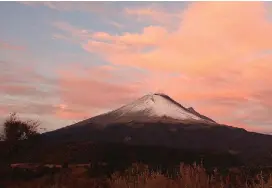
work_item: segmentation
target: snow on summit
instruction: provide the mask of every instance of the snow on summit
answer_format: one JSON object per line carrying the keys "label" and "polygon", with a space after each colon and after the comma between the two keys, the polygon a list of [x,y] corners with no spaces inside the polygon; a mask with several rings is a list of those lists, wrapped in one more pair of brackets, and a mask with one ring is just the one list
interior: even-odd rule
{"label": "snow on summit", "polygon": [[184,107],[166,95],[161,93],[152,94],[146,95],[140,98],[129,104],[122,106],[122,107],[108,113],[99,116],[99,121],[105,118],[109,118],[112,120],[119,120],[121,121],[125,119],[129,121],[130,120],[141,120],[141,121],[150,119],[151,118],[169,118],[177,120],[187,120],[202,121],[216,123],[212,120],[207,118],[206,117],[196,113],[193,113],[188,109]]}
{"label": "snow on summit", "polygon": [[119,113],[121,113],[121,116],[133,114],[134,113],[141,114],[152,117],[162,117],[164,116],[169,117],[175,119],[183,120],[188,119],[201,120],[201,118],[187,111],[184,107],[180,106],[169,98],[169,100],[167,95],[161,94],[149,94],[151,95],[146,95],[132,103],[122,107],[118,109]]}
{"label": "snow on summit", "polygon": [[164,94],[160,93],[155,93],[153,94],[149,94],[142,97],[138,99],[133,102],[123,106],[117,109],[104,114],[99,115],[89,119],[84,120],[73,125],[74,126],[89,125],[87,124],[107,125],[117,123],[129,123],[133,121],[136,122],[143,122],[164,121],[169,122],[167,121],[173,122],[173,120],[180,122],[190,122],[190,121],[194,122],[209,123],[216,124],[216,122],[209,118],[199,113],[192,108],[186,108],[181,105],[168,96]]}

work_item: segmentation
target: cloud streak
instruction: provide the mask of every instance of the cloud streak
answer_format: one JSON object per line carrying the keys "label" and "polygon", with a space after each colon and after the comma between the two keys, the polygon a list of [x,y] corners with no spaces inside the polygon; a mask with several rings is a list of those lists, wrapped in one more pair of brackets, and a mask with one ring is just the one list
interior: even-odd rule
{"label": "cloud streak", "polygon": [[19,51],[24,51],[27,49],[23,46],[17,45],[4,41],[0,40],[0,50],[4,50]]}
{"label": "cloud streak", "polygon": [[[118,72],[125,70],[110,66],[102,66],[85,68],[74,65],[74,66],[59,70],[59,80],[58,82],[60,90],[60,96],[62,100],[62,112],[57,113],[62,117],[71,118],[87,117],[91,116],[98,111],[119,107],[121,105],[132,100],[133,100],[139,96],[141,84],[132,80],[128,82],[124,82],[122,77],[119,76]],[[132,71],[129,75],[138,75]],[[75,111],[70,110],[66,111],[66,109],[72,109]]]}

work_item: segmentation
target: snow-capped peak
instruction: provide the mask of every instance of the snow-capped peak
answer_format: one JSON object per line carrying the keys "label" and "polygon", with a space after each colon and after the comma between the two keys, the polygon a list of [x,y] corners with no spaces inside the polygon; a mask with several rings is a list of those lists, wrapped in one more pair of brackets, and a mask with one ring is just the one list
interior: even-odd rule
{"label": "snow-capped peak", "polygon": [[124,118],[128,119],[133,120],[143,119],[143,117],[150,118],[148,117],[155,118],[164,117],[173,119],[178,120],[193,120],[209,122],[213,122],[212,120],[201,117],[198,113],[193,113],[188,109],[184,107],[172,99],[167,95],[162,93],[153,93],[155,94],[150,94],[146,95],[131,103],[109,113],[105,114],[106,115],[120,119]]}

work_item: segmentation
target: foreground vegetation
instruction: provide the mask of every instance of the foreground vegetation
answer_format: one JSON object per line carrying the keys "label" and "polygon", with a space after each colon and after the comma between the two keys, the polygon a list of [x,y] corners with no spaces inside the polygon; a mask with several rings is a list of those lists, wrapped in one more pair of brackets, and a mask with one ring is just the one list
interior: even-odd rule
{"label": "foreground vegetation", "polygon": [[11,188],[83,188],[87,187],[92,188],[172,188],[235,188],[241,187],[246,188],[268,188],[272,186],[272,177],[268,171],[250,172],[243,169],[228,169],[227,173],[214,169],[211,171],[206,170],[202,165],[186,165],[182,164],[176,168],[175,172],[163,172],[158,168],[156,171],[152,170],[146,165],[137,163],[139,164],[133,164],[128,168],[122,171],[117,171],[109,175],[97,173],[97,169],[90,165],[76,165],[70,166],[64,165],[61,167],[39,167],[30,169],[15,168],[11,169],[9,173],[1,180],[0,187]]}

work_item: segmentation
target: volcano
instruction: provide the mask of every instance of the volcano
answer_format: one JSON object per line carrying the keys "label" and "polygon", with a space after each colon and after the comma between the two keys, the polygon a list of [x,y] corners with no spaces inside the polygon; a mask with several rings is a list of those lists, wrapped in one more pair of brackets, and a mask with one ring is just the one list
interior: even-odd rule
{"label": "volcano", "polygon": [[98,124],[101,126],[106,126],[110,124],[136,122],[156,122],[160,121],[167,122],[186,123],[184,122],[191,123],[199,123],[216,124],[215,121],[195,111],[192,107],[186,108],[168,96],[162,93],[157,93],[153,94],[146,95],[130,103],[110,112],[88,119],[71,126],[94,124]]}
{"label": "volcano", "polygon": [[[244,163],[267,164],[272,165],[272,136],[251,132],[244,129],[221,124],[201,114],[191,107],[187,108],[178,103],[166,94],[158,93],[154,93],[142,97],[117,109],[79,122],[41,135],[43,143],[38,145],[35,152],[31,152],[31,157],[44,158],[56,158],[54,156],[61,155],[66,157],[68,152],[70,157],[77,161],[85,160],[85,162],[94,157],[102,159],[106,156],[119,155],[114,157],[124,159],[137,156],[136,159],[144,160],[147,156],[151,161],[159,155],[164,155],[164,161],[177,160],[185,156],[184,152],[180,153],[179,151],[203,153],[210,155],[216,155],[215,159],[219,159],[218,154],[222,154],[233,157]],[[27,152],[23,151],[20,158]],[[39,157],[37,157],[32,153],[39,154]],[[169,151],[176,151],[169,155]],[[229,161],[229,157],[223,161]],[[115,149],[117,144],[119,149]],[[118,146],[121,145],[123,149]]]}

